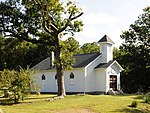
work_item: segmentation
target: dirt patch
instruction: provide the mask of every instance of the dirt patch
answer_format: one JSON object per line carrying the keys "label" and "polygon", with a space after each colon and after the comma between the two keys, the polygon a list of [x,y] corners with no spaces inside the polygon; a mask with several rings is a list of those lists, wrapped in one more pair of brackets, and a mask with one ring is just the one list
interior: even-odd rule
{"label": "dirt patch", "polygon": [[96,113],[88,109],[68,109],[70,110],[66,110],[60,111],[62,110],[58,111],[52,112],[55,113]]}

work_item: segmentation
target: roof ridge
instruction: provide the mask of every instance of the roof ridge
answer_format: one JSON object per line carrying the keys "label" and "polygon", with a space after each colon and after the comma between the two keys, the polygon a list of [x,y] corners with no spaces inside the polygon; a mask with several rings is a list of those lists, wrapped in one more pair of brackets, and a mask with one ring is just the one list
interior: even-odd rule
{"label": "roof ridge", "polygon": [[102,63],[98,64],[95,68],[105,68],[109,67],[112,63],[116,61],[117,60],[110,60],[110,61],[106,63]]}
{"label": "roof ridge", "polygon": [[98,53],[100,52],[93,52],[89,53],[85,53],[81,54],[83,53],[79,54],[75,54],[72,56],[82,55],[86,55],[91,54]]}
{"label": "roof ridge", "polygon": [[[73,64],[73,68],[78,68],[85,67],[87,65],[96,58],[100,55],[102,54],[99,52],[93,52],[91,53],[81,54],[77,54],[72,57],[73,58],[77,59],[75,60],[75,64]],[[32,69],[46,70],[51,68],[49,62],[50,64],[50,57],[48,56],[47,58],[37,64],[30,69]]]}

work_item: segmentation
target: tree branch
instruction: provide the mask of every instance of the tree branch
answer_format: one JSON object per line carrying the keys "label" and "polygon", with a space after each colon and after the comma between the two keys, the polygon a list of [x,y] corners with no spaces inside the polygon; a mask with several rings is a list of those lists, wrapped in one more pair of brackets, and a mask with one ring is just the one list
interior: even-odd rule
{"label": "tree branch", "polygon": [[47,26],[48,22],[45,21],[47,20],[43,20],[42,25],[42,26],[47,33],[52,34],[52,32]]}
{"label": "tree branch", "polygon": [[[48,11],[46,7],[47,3],[46,5],[41,4],[43,3],[38,0],[34,0],[34,2],[43,10],[40,10],[42,18],[43,19],[42,26],[46,32],[50,33],[50,35],[52,31],[48,28],[50,27],[53,31],[58,31],[58,30],[55,24],[51,22],[50,24],[49,19],[51,20],[54,20],[53,17],[52,18],[49,14],[48,16]],[[47,16],[48,18],[48,19],[46,18]]]}
{"label": "tree branch", "polygon": [[59,30],[58,33],[60,33],[64,31],[68,26],[69,21],[71,21],[81,16],[82,14],[83,16],[83,12],[78,15],[74,17],[72,17],[72,12],[70,15],[64,27]]}
{"label": "tree branch", "polygon": [[38,0],[34,0],[35,4],[36,2],[38,6],[42,9],[42,5],[41,4]]}
{"label": "tree branch", "polygon": [[57,27],[53,24],[51,22],[50,27],[53,29],[51,30],[58,31]]}
{"label": "tree branch", "polygon": [[[42,9],[40,10],[43,21],[42,22],[42,26],[46,32],[51,33],[51,32],[46,25],[47,24],[46,17],[45,19],[46,15],[45,8],[43,7],[41,2],[38,0],[34,0],[34,2]],[[42,10],[43,10],[43,11],[42,12]]]}
{"label": "tree branch", "polygon": [[81,16],[82,14],[83,16],[83,12],[78,15],[72,18],[71,17],[71,21]]}
{"label": "tree branch", "polygon": [[54,43],[52,42],[46,42],[42,40],[38,39],[38,40],[34,38],[31,39],[30,37],[29,39],[27,35],[22,35],[24,34],[20,35],[15,33],[9,30],[3,30],[5,31],[0,30],[0,32],[8,32],[5,34],[10,33],[10,35],[5,35],[5,37],[13,37],[24,40],[28,42],[30,42],[36,44],[44,44],[52,46],[54,46]]}

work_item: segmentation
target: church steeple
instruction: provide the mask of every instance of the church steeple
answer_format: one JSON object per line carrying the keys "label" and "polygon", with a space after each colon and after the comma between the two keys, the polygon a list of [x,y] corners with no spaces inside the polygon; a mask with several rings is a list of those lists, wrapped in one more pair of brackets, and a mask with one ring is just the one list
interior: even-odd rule
{"label": "church steeple", "polygon": [[100,53],[102,53],[102,55],[103,63],[107,63],[112,60],[113,60],[113,44],[116,44],[106,35],[104,35],[98,42],[98,43],[100,47]]}
{"label": "church steeple", "polygon": [[99,43],[103,43],[103,42],[112,44],[116,44],[106,35],[105,35],[97,42]]}

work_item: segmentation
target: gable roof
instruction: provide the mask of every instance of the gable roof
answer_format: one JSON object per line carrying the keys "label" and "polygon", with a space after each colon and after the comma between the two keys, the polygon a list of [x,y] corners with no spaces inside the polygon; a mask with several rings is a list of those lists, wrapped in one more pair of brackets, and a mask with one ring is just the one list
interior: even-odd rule
{"label": "gable roof", "polygon": [[73,68],[79,68],[87,66],[88,64],[100,55],[102,54],[98,52],[93,52],[95,53],[81,54],[77,54],[72,57],[76,59],[75,61],[75,65],[74,63]]}
{"label": "gable roof", "polygon": [[107,63],[101,63],[97,66],[94,68],[106,68],[110,66],[114,61],[115,60],[112,60]]}
{"label": "gable roof", "polygon": [[[81,54],[77,54],[73,55],[73,58],[75,58],[75,65],[74,63],[73,68],[79,68],[87,66],[88,64],[100,55],[102,54],[98,52],[93,52],[95,53]],[[51,64],[51,59],[52,58],[48,57],[36,65],[31,68],[33,70],[47,70],[52,69]]]}
{"label": "gable roof", "polygon": [[47,58],[43,60],[31,68],[31,70],[46,70],[51,69],[51,57],[47,57]]}
{"label": "gable roof", "polygon": [[106,35],[104,35],[98,42],[98,43],[105,42],[113,44],[116,44]]}
{"label": "gable roof", "polygon": [[115,60],[112,60],[107,63],[100,63],[97,67],[96,65],[95,69],[102,68],[107,68],[115,63],[118,65],[121,71],[124,70],[120,64]]}

